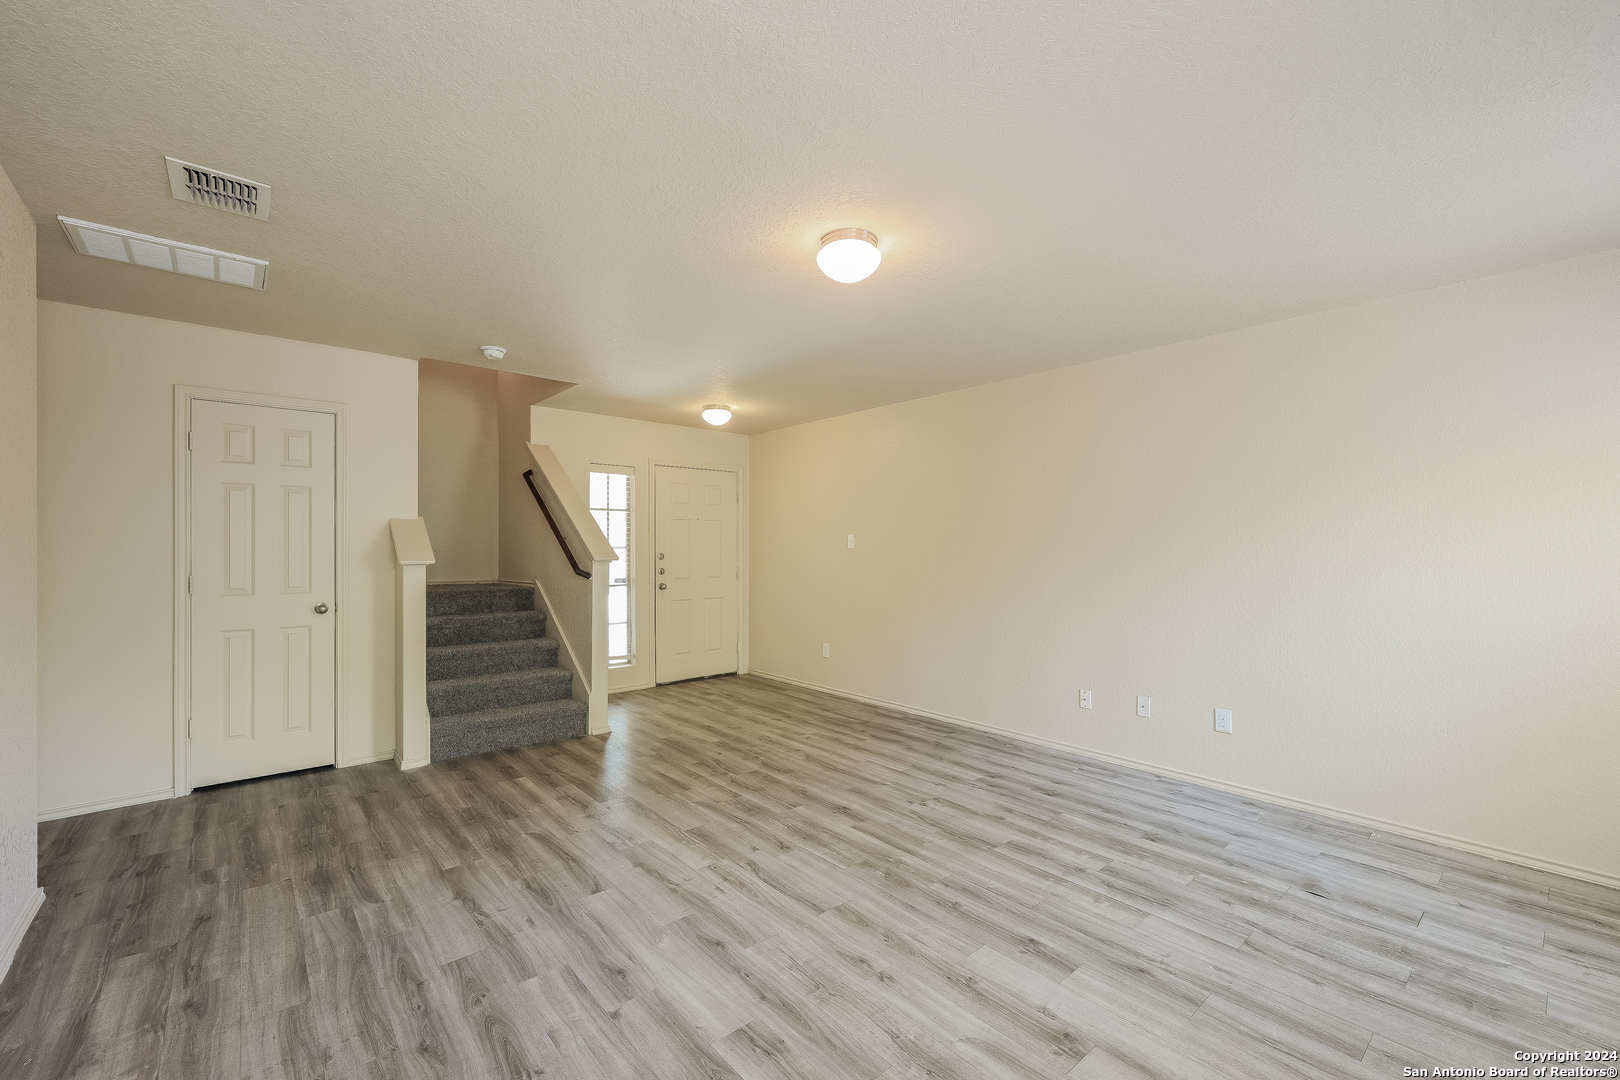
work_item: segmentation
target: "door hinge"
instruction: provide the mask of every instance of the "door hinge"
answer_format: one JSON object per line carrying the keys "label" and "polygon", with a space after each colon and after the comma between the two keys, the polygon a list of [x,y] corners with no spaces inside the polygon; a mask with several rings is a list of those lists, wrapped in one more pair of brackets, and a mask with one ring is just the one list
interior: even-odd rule
{"label": "door hinge", "polygon": [[187,584],[187,590],[188,596],[192,591],[192,576],[188,573]]}
{"label": "door hinge", "polygon": [[193,449],[192,437],[192,433],[189,429],[186,434],[187,448],[188,452]]}

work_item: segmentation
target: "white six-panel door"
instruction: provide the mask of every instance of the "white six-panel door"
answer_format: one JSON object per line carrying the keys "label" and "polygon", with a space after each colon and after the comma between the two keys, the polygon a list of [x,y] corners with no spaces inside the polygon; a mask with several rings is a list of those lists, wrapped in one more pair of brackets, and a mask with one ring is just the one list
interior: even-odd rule
{"label": "white six-panel door", "polygon": [[738,475],[733,472],[657,465],[655,472],[654,553],[650,573],[655,592],[656,682],[663,683],[738,671],[739,580],[738,575]]}
{"label": "white six-panel door", "polygon": [[200,786],[335,763],[335,663],[336,455],[334,414],[193,399],[190,420],[190,720],[190,784]]}

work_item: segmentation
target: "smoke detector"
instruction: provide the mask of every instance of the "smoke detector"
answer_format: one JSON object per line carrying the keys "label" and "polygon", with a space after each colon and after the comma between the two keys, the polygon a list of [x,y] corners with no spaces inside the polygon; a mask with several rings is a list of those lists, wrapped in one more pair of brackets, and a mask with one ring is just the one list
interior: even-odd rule
{"label": "smoke detector", "polygon": [[261,290],[265,289],[268,265],[266,261],[150,236],[112,227],[59,216],[59,220],[75,250],[82,254]]}
{"label": "smoke detector", "polygon": [[487,360],[496,361],[503,359],[507,349],[503,347],[491,345],[486,345],[481,347],[481,352]]}
{"label": "smoke detector", "polygon": [[212,169],[165,157],[172,195],[176,199],[222,210],[236,215],[265,220],[269,219],[271,191],[270,186]]}

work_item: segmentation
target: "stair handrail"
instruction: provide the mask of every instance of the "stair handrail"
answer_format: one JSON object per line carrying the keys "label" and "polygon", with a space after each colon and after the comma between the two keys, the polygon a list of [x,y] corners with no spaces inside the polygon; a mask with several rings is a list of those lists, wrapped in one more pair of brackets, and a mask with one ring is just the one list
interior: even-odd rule
{"label": "stair handrail", "polygon": [[591,575],[591,564],[598,561],[613,562],[616,554],[596,518],[550,447],[532,442],[527,444],[530,465],[524,477],[575,574],[587,580]]}
{"label": "stair handrail", "polygon": [[591,571],[582,568],[573,553],[556,521],[535,484],[533,479],[534,469],[524,471],[523,476],[536,502],[542,511],[556,539],[564,553],[574,574],[585,579],[590,579],[592,575]]}

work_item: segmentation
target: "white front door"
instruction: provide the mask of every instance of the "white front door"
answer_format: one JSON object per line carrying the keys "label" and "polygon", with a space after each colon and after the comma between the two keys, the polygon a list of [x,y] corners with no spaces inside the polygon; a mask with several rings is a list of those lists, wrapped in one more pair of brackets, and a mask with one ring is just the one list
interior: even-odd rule
{"label": "white front door", "polygon": [[190,420],[190,784],[201,786],[335,763],[335,656],[336,476],[335,415],[327,413],[193,399]]}
{"label": "white front door", "polygon": [[738,475],[734,472],[657,465],[655,469],[654,557],[650,563],[655,598],[656,682],[661,683],[734,672],[738,669],[739,580],[738,575]]}

